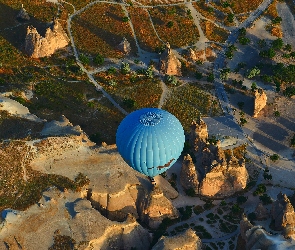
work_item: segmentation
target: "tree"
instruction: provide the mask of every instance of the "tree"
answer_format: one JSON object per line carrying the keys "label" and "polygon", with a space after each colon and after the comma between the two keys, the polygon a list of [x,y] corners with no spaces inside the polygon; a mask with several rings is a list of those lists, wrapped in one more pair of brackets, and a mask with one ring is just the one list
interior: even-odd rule
{"label": "tree", "polygon": [[220,77],[222,81],[227,80],[230,72],[230,68],[226,68],[224,69],[223,69],[219,72],[221,73]]}
{"label": "tree", "polygon": [[128,22],[129,20],[130,19],[126,16],[125,15],[122,19],[123,22]]}
{"label": "tree", "polygon": [[254,81],[251,86],[252,93],[253,92],[257,89],[257,85]]}
{"label": "tree", "polygon": [[195,74],[196,79],[200,80],[203,76],[201,72],[196,71]]}
{"label": "tree", "polygon": [[292,46],[290,44],[286,44],[284,48],[284,50],[291,52],[292,50]]}
{"label": "tree", "polygon": [[165,77],[165,81],[169,84],[173,85],[177,85],[178,82],[176,77],[173,75],[166,75]]}
{"label": "tree", "polygon": [[148,67],[145,72],[145,76],[148,78],[152,79],[154,75],[153,74],[153,66],[148,66]]}
{"label": "tree", "polygon": [[238,196],[237,198],[237,202],[238,204],[242,204],[246,202],[248,198],[244,196]]}
{"label": "tree", "polygon": [[234,21],[234,14],[230,13],[227,15],[227,21],[231,23]]}
{"label": "tree", "polygon": [[278,50],[283,48],[283,40],[280,38],[277,39],[272,42],[272,48]]}
{"label": "tree", "polygon": [[247,73],[246,77],[250,79],[254,77],[255,77],[255,76],[260,74],[260,69],[256,67],[255,67],[251,69],[247,72]]}
{"label": "tree", "polygon": [[98,65],[102,65],[104,63],[104,59],[102,55],[98,54],[97,54],[95,58],[93,60],[94,63]]}
{"label": "tree", "polygon": [[278,154],[274,154],[270,156],[270,158],[272,161],[276,161],[279,160],[279,155]]}
{"label": "tree", "polygon": [[276,54],[275,50],[273,49],[275,48],[271,48],[267,50],[265,50],[260,52],[259,55],[262,57],[269,58],[273,58]]}
{"label": "tree", "polygon": [[282,20],[282,18],[278,16],[273,19],[272,20],[272,24],[279,24]]}
{"label": "tree", "polygon": [[209,82],[213,82],[214,80],[214,75],[215,74],[211,73],[207,76],[207,81]]}
{"label": "tree", "polygon": [[90,61],[88,57],[85,55],[81,53],[79,56],[79,60],[83,63],[81,64],[88,65]]}
{"label": "tree", "polygon": [[173,21],[169,21],[166,26],[169,28],[173,27],[174,23],[173,25]]}
{"label": "tree", "polygon": [[126,74],[130,73],[131,70],[130,67],[129,63],[122,62],[121,67],[121,72],[122,74]]}
{"label": "tree", "polygon": [[249,44],[250,43],[250,39],[244,36],[242,36],[238,38],[240,44],[245,45]]}
{"label": "tree", "polygon": [[258,45],[262,48],[266,46],[266,42],[265,39],[261,39],[258,41]]}

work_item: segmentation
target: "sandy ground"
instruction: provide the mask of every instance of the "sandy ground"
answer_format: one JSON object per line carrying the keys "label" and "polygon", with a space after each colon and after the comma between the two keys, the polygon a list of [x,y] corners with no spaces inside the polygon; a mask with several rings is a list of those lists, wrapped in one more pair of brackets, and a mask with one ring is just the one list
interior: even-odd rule
{"label": "sandy ground", "polygon": [[4,110],[8,111],[11,115],[15,115],[20,117],[22,118],[26,118],[26,119],[38,122],[42,122],[43,120],[37,117],[37,116],[30,113],[27,107],[24,106],[16,101],[15,101],[0,94],[0,110]]}

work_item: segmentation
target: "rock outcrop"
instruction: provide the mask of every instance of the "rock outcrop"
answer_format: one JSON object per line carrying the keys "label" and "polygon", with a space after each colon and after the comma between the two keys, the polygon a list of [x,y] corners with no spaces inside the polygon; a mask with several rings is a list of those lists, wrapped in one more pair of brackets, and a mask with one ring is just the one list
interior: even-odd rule
{"label": "rock outcrop", "polygon": [[192,249],[197,250],[201,250],[202,248],[202,243],[200,239],[191,228],[182,233],[171,237],[166,236],[162,236],[152,249],[153,250],[190,250]]}
{"label": "rock outcrop", "polygon": [[267,209],[265,208],[261,202],[259,202],[254,212],[256,216],[256,220],[265,220],[269,218],[269,213]]}
{"label": "rock outcrop", "polygon": [[192,145],[194,150],[194,151],[198,152],[198,151],[203,149],[206,145],[208,137],[208,130],[207,125],[200,117],[199,119],[195,121],[195,120],[191,123],[189,141],[190,139],[190,145]]}
{"label": "rock outcrop", "polygon": [[244,189],[248,181],[249,176],[247,170],[245,166],[245,161],[238,161],[233,155],[232,157],[227,165],[222,165],[219,163],[215,162],[216,165],[212,165],[212,169],[204,175],[205,176],[200,185],[200,194],[206,196],[223,197],[231,195],[235,193]]}
{"label": "rock outcrop", "polygon": [[45,34],[45,37],[42,37],[38,32],[36,28],[32,27],[27,27],[27,32],[25,40],[25,51],[30,57],[35,58],[39,58],[43,57],[50,56],[57,50],[63,48],[68,45],[69,41],[70,41],[67,35],[60,24],[57,19],[54,19],[51,27],[48,27]]}
{"label": "rock outcrop", "polygon": [[122,41],[118,46],[118,48],[121,52],[125,54],[129,54],[131,50],[131,48],[130,44],[126,38],[124,37]]}
{"label": "rock outcrop", "polygon": [[185,156],[184,157],[180,174],[180,182],[184,190],[193,190],[195,193],[196,195],[199,191],[199,177],[194,164],[190,155],[189,154]]}
{"label": "rock outcrop", "polygon": [[242,220],[240,222],[240,234],[243,240],[246,240],[247,239],[246,234],[247,230],[251,229],[253,226],[245,215],[243,215]]}
{"label": "rock outcrop", "polygon": [[267,97],[265,92],[261,89],[256,89],[254,93],[254,106],[253,117],[257,117],[259,113],[266,105],[267,101]]}
{"label": "rock outcrop", "polygon": [[275,226],[274,224],[276,230],[281,230],[285,229],[288,225],[294,227],[295,225],[295,214],[294,209],[290,201],[286,195],[286,194],[279,193],[277,196],[277,200],[272,204],[271,215],[275,223]]}
{"label": "rock outcrop", "polygon": [[30,20],[30,16],[29,15],[23,6],[23,3],[22,6],[16,17],[18,19],[16,20],[22,21],[26,21]]}
{"label": "rock outcrop", "polygon": [[165,51],[161,54],[160,61],[160,66],[159,66],[161,74],[172,75],[181,76],[181,64],[179,60],[178,60],[176,56],[171,49],[169,42],[168,44],[167,42]]}
{"label": "rock outcrop", "polygon": [[260,226],[253,226],[248,220],[245,216],[244,216],[240,223],[240,227],[241,235],[242,239],[245,241],[243,245],[243,249],[249,250],[260,249],[294,249],[294,245],[291,240],[287,240],[281,235],[273,235],[267,232]]}
{"label": "rock outcrop", "polygon": [[188,60],[193,61],[193,62],[197,60],[198,58],[195,52],[192,48],[189,48],[187,54]]}
{"label": "rock outcrop", "polygon": [[0,249],[4,244],[10,249],[47,249],[57,247],[59,243],[56,239],[67,238],[69,246],[63,245],[63,249],[130,249],[134,248],[141,249],[149,249],[151,239],[149,232],[136,222],[135,218],[129,215],[124,222],[114,222],[109,220],[103,216],[96,210],[92,208],[91,204],[88,200],[82,199],[79,193],[65,192],[61,192],[56,189],[51,189],[48,191],[44,192],[40,201],[25,211],[18,213],[16,220],[8,219],[9,212],[5,217],[0,228]]}
{"label": "rock outcrop", "polygon": [[140,220],[144,222],[147,226],[153,229],[156,229],[161,223],[164,218],[169,218],[173,219],[178,217],[178,210],[172,205],[171,201],[164,196],[163,192],[158,186],[154,186],[152,191],[147,190],[143,190],[145,191],[145,196],[140,199],[139,204],[139,213]]}

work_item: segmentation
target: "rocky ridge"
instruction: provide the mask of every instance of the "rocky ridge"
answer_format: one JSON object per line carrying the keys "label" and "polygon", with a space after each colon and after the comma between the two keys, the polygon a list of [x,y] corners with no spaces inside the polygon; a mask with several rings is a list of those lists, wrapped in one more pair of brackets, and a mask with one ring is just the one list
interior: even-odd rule
{"label": "rocky ridge", "polygon": [[45,37],[42,37],[38,32],[36,28],[32,27],[28,27],[26,36],[25,41],[25,51],[30,57],[35,58],[39,58],[43,57],[50,56],[57,50],[63,48],[68,45],[69,41],[70,41],[67,35],[60,24],[57,19],[54,19],[51,26],[46,29]]}

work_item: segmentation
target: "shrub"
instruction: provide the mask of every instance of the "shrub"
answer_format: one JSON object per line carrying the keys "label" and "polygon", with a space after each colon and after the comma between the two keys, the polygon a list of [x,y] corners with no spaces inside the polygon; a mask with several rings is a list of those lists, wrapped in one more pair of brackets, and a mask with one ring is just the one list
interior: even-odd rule
{"label": "shrub", "polygon": [[200,80],[203,76],[201,72],[196,71],[195,74],[196,79]]}
{"label": "shrub", "polygon": [[292,147],[295,147],[295,133],[291,139],[291,143],[290,143]]}
{"label": "shrub", "polygon": [[244,118],[240,118],[240,123],[242,126],[247,123],[247,120]]}
{"label": "shrub", "polygon": [[115,74],[117,71],[118,70],[114,67],[110,67],[109,69],[108,67],[107,74],[111,75],[109,74]]}
{"label": "shrub", "polygon": [[272,161],[276,161],[279,160],[279,155],[278,154],[274,154],[270,156],[270,158]]}
{"label": "shrub", "polygon": [[242,204],[246,202],[248,198],[244,196],[238,196],[237,198],[237,202],[238,204]]}
{"label": "shrub", "polygon": [[122,62],[121,67],[121,72],[122,74],[126,74],[130,73],[131,70],[130,67],[129,63]]}
{"label": "shrub", "polygon": [[256,67],[253,68],[248,71],[246,76],[248,76],[246,77],[250,79],[254,77],[255,77],[255,76],[260,74],[260,69]]}
{"label": "shrub", "polygon": [[262,57],[269,58],[273,58],[276,54],[275,50],[273,49],[275,48],[271,48],[267,50],[265,50],[260,52],[259,55]]}
{"label": "shrub", "polygon": [[88,57],[86,55],[82,54],[79,55],[79,60],[83,63],[81,64],[88,65],[90,61]]}
{"label": "shrub", "polygon": [[154,75],[153,74],[153,66],[148,66],[148,67],[145,72],[145,75],[146,77],[151,79],[151,77],[152,79]]}
{"label": "shrub", "polygon": [[173,85],[177,85],[178,82],[176,77],[173,75],[166,75],[165,78],[166,83]]}
{"label": "shrub", "polygon": [[104,63],[104,59],[102,55],[98,54],[97,54],[95,58],[93,60],[94,63],[98,65],[102,65]]}
{"label": "shrub", "polygon": [[280,116],[280,112],[279,111],[275,111],[274,114],[275,117],[279,117]]}
{"label": "shrub", "polygon": [[282,49],[283,45],[283,40],[280,38],[277,39],[272,42],[272,48],[275,49]]}
{"label": "shrub", "polygon": [[128,108],[133,108],[137,105],[135,101],[132,99],[128,98],[124,98],[123,100],[123,104]]}
{"label": "shrub", "polygon": [[174,24],[173,25],[173,21],[169,21],[166,26],[169,28],[172,28]]}
{"label": "shrub", "polygon": [[272,203],[272,200],[270,196],[266,194],[264,194],[258,198],[262,201],[263,205],[267,205]]}
{"label": "shrub", "polygon": [[245,45],[249,44],[250,43],[250,39],[246,37],[242,36],[243,37],[239,37],[238,40],[240,44]]}
{"label": "shrub", "polygon": [[256,189],[253,193],[254,197],[255,196],[262,194],[266,192],[266,186],[263,184],[259,184]]}
{"label": "shrub", "polygon": [[214,75],[215,74],[211,73],[207,76],[207,81],[209,82],[213,82],[214,80]]}
{"label": "shrub", "polygon": [[282,18],[278,16],[273,19],[272,20],[272,24],[279,24],[282,20]]}
{"label": "shrub", "polygon": [[284,50],[291,52],[292,48],[293,47],[289,44],[286,44],[284,48]]}
{"label": "shrub", "polygon": [[124,22],[128,22],[129,21],[129,17],[125,16],[122,18],[123,23]]}
{"label": "shrub", "polygon": [[234,14],[230,13],[227,15],[227,21],[231,23],[234,21]]}

